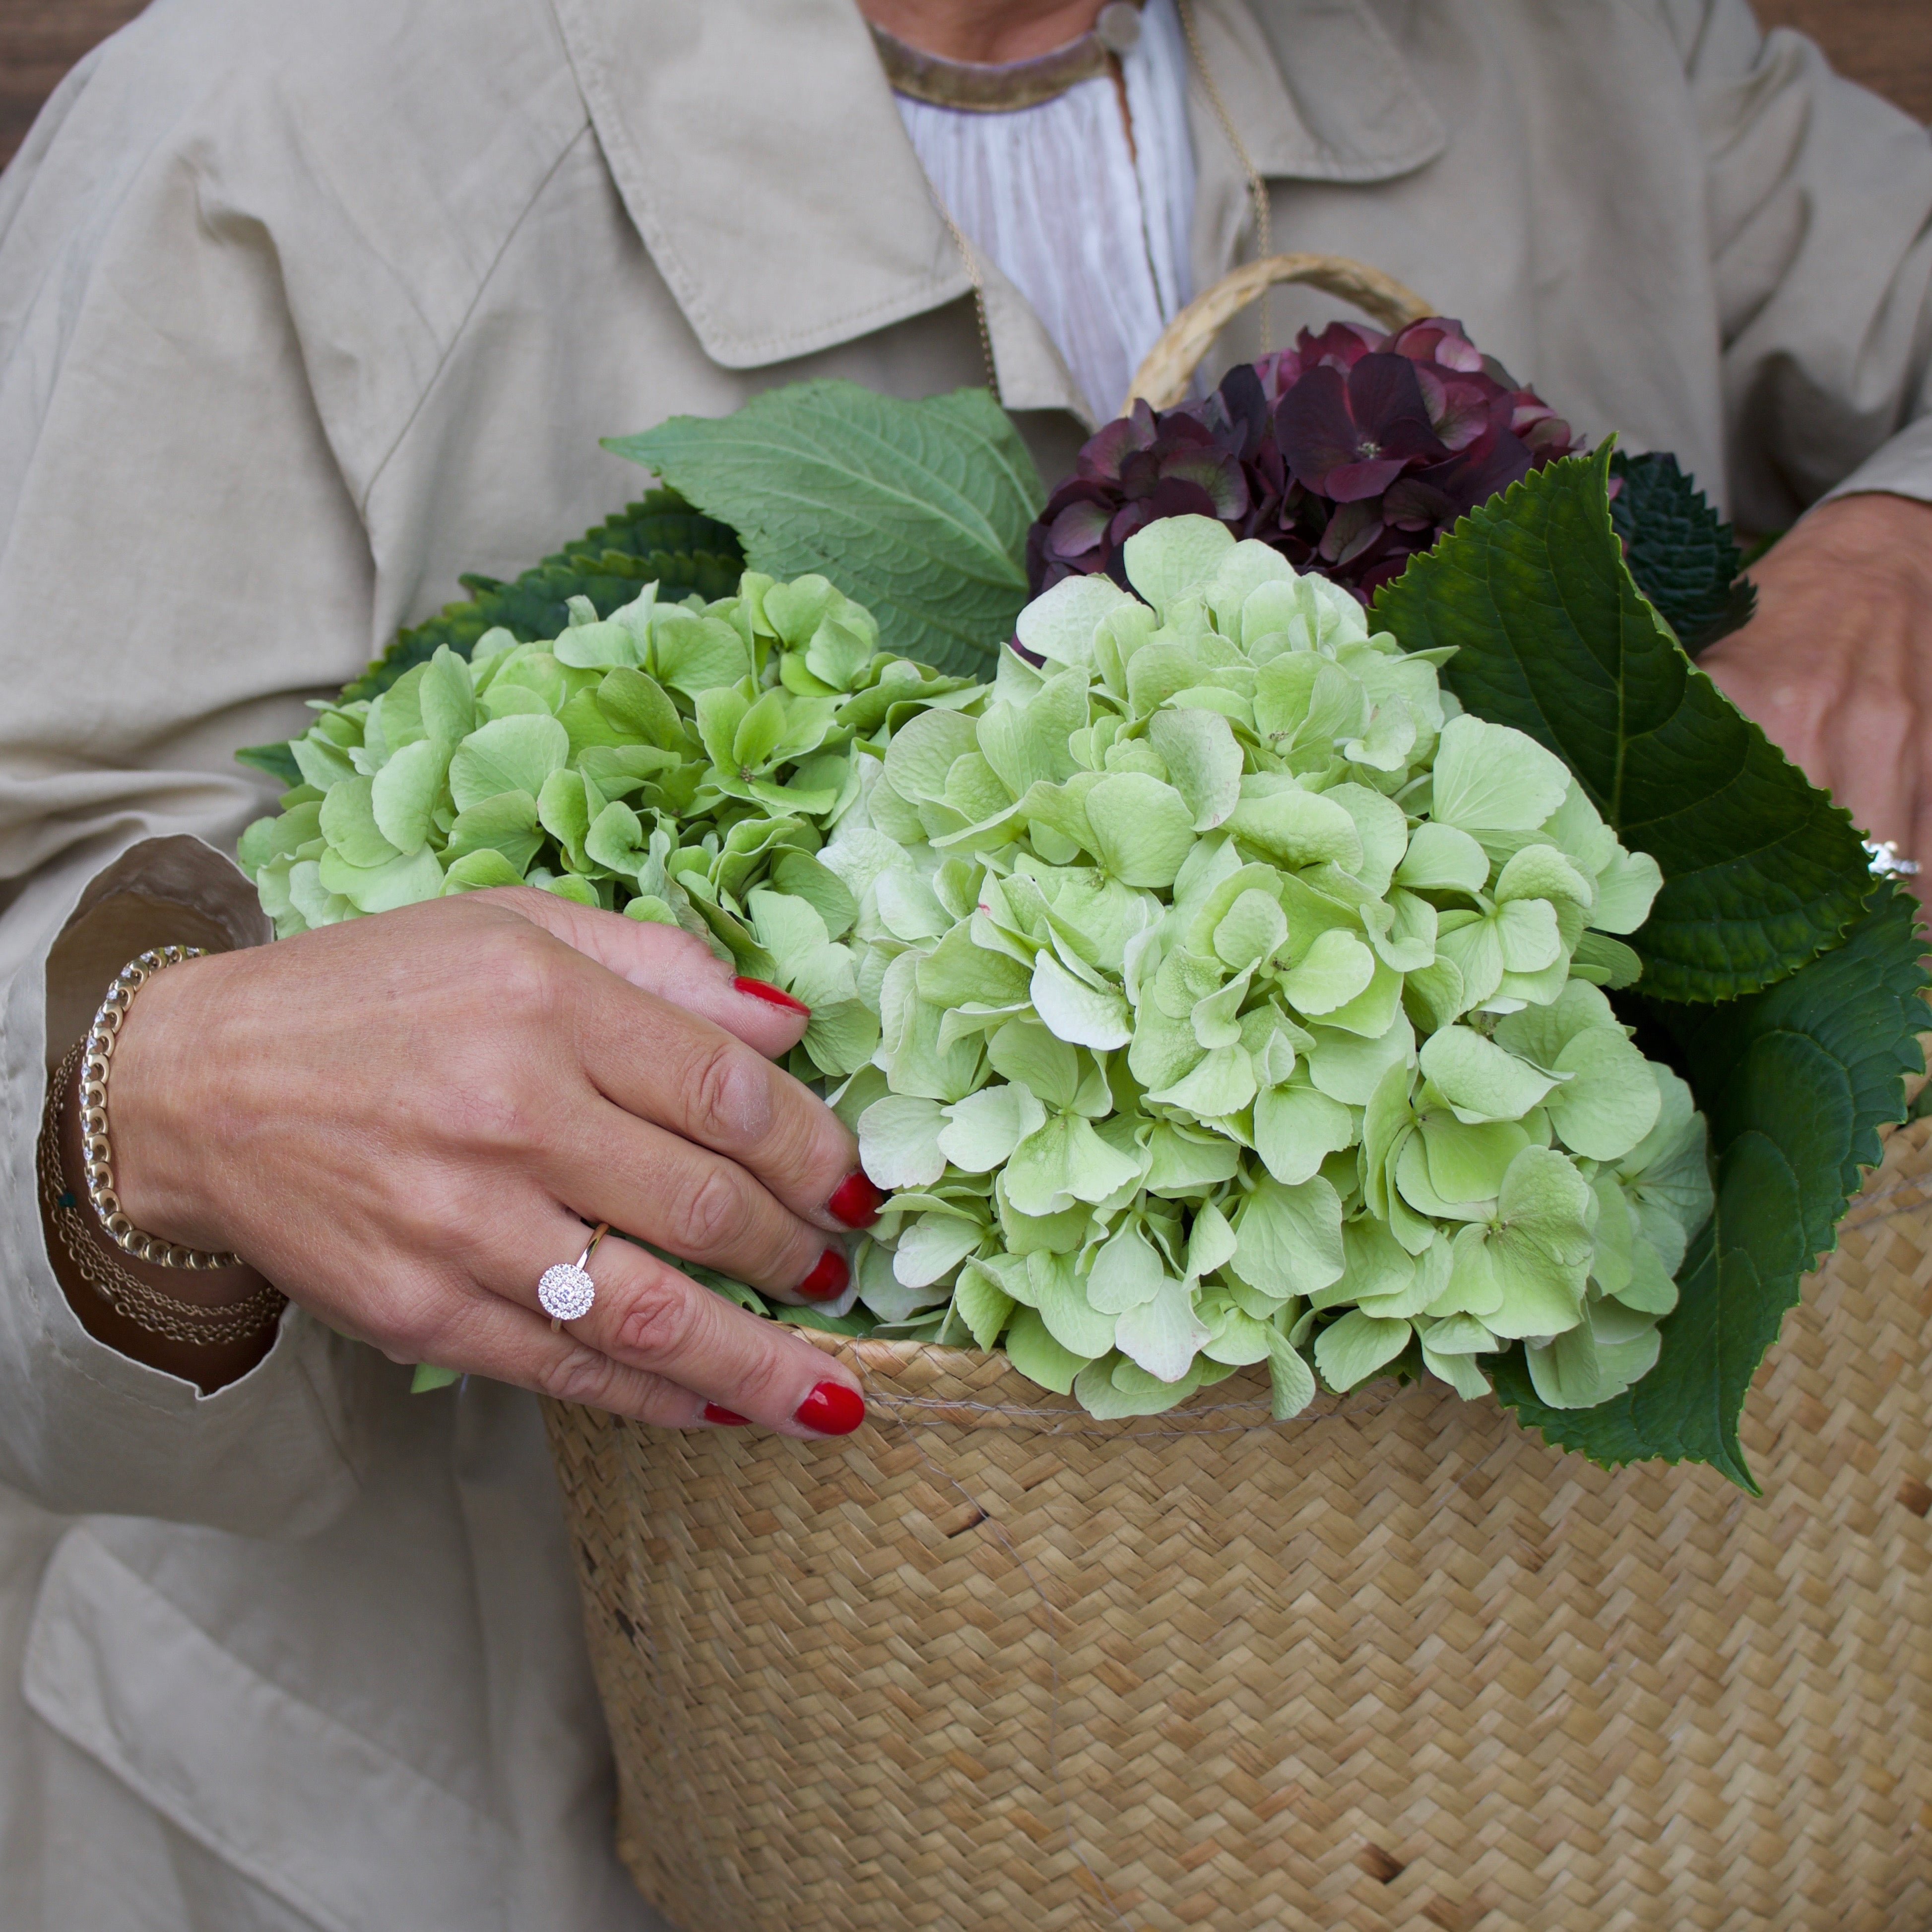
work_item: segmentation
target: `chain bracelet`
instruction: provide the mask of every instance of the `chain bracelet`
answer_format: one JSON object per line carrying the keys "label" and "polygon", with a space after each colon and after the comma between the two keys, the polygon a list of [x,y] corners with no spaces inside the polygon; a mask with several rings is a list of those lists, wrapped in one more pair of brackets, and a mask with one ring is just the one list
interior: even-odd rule
{"label": "chain bracelet", "polygon": [[104,1233],[123,1252],[155,1266],[202,1270],[240,1266],[241,1257],[226,1251],[202,1251],[160,1240],[136,1230],[122,1209],[113,1186],[107,1107],[108,1084],[112,1057],[119,1032],[135,994],[150,977],[166,968],[205,954],[202,948],[170,945],[144,952],[124,968],[110,986],[83,1042],[80,1100],[83,1177],[88,1198]]}
{"label": "chain bracelet", "polygon": [[214,1308],[188,1302],[138,1280],[92,1238],[76,1196],[68,1190],[60,1151],[58,1130],[59,1107],[83,1049],[78,1044],[69,1051],[50,1087],[37,1150],[40,1192],[49,1220],[78,1274],[116,1313],[146,1332],[176,1342],[213,1347],[253,1338],[277,1322],[287,1298],[267,1282],[243,1302]]}

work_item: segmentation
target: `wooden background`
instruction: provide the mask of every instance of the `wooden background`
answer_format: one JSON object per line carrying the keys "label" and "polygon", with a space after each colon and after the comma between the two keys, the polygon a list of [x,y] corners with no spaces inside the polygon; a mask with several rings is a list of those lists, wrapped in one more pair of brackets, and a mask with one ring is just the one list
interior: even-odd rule
{"label": "wooden background", "polygon": [[[1766,23],[1796,26],[1816,38],[1840,70],[1888,95],[1922,121],[1932,121],[1932,0],[1758,0],[1757,13]],[[40,105],[70,65],[94,44],[140,10],[141,0],[0,0],[0,164],[12,156]]]}

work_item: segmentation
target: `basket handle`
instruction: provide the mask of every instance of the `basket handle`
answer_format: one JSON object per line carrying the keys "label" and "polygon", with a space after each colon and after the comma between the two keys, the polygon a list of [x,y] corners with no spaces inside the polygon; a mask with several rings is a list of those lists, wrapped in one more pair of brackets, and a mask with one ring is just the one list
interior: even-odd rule
{"label": "basket handle", "polygon": [[1381,272],[1344,256],[1315,252],[1270,256],[1235,268],[1195,298],[1168,326],[1136,372],[1124,409],[1142,399],[1157,410],[1171,408],[1181,399],[1198,364],[1226,323],[1273,285],[1291,283],[1309,284],[1362,310],[1387,329],[1396,330],[1435,312],[1416,292]]}

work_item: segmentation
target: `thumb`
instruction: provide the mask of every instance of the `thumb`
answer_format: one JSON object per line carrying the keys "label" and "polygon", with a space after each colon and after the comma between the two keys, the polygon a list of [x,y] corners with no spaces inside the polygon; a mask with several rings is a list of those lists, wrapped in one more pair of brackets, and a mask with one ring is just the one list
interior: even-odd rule
{"label": "thumb", "polygon": [[499,902],[639,988],[716,1024],[769,1058],[780,1058],[802,1039],[809,1021],[809,1009],[770,983],[740,976],[701,940],[682,928],[583,906],[550,892],[530,887],[507,887],[476,893],[473,898]]}

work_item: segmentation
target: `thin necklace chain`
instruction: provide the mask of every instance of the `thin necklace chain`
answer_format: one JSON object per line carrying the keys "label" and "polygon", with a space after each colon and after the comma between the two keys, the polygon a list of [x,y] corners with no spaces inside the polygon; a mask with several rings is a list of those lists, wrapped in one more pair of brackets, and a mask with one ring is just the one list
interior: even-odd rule
{"label": "thin necklace chain", "polygon": [[[1270,209],[1266,184],[1242,140],[1201,46],[1192,0],[1177,0],[1178,12],[1189,50],[1221,128],[1246,176],[1256,230],[1256,260],[1264,260],[1272,253]],[[1264,356],[1272,350],[1272,331],[1268,298],[1264,292],[1258,308],[1261,350]]]}
{"label": "thin necklace chain", "polygon": [[1003,400],[991,340],[983,280],[974,251],[950,210],[928,179],[928,192],[934,206],[940,215],[958,254],[971,284],[977,329],[988,387],[996,402]]}

